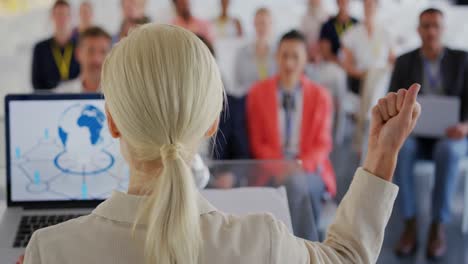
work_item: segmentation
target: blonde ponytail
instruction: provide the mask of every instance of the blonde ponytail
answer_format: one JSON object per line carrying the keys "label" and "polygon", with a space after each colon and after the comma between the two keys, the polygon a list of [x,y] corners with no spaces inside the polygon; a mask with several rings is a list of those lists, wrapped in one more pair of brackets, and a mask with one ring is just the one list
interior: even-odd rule
{"label": "blonde ponytail", "polygon": [[162,165],[148,189],[149,196],[142,208],[139,222],[148,222],[145,243],[146,263],[169,264],[197,264],[202,245],[197,204],[197,193],[189,165],[200,143],[220,115],[223,105],[224,91],[219,70],[214,59],[206,46],[192,33],[174,26],[149,24],[135,29],[111,51],[104,63],[102,77],[102,88],[105,96],[107,107],[128,148],[132,158],[142,161],[160,161]]}
{"label": "blonde ponytail", "polygon": [[147,212],[150,219],[156,220],[148,223],[148,235],[146,239],[145,247],[146,257],[149,262],[161,264],[184,263],[197,263],[201,242],[201,238],[199,226],[199,213],[197,208],[194,184],[191,170],[185,161],[182,155],[183,147],[178,144],[165,145],[161,149],[161,154],[163,165],[162,171],[155,183],[154,190],[150,196],[145,206],[148,210]]}

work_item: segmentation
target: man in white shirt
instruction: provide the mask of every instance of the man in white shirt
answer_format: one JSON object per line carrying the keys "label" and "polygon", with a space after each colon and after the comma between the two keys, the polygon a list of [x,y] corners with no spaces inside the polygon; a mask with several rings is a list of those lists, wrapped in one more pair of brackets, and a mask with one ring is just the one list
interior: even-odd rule
{"label": "man in white shirt", "polygon": [[378,20],[377,16],[378,0],[364,0],[364,20],[344,33],[341,39],[342,45],[342,49],[344,57],[342,62],[342,66],[351,77],[363,80],[369,70],[377,68],[384,68],[393,63],[395,59],[393,52],[393,38],[387,27]]}
{"label": "man in white shirt", "polygon": [[99,92],[100,85],[101,69],[107,53],[110,51],[112,43],[112,39],[110,35],[100,27],[90,27],[81,34],[79,38],[79,42],[76,51],[76,56],[81,68],[81,74],[78,79],[62,83],[53,91],[57,93],[94,93]]}
{"label": "man in white shirt", "polygon": [[353,81],[351,83],[351,90],[359,90],[359,108],[357,109],[357,125],[353,145],[356,151],[360,152],[365,141],[365,132],[367,128],[370,116],[370,112],[372,105],[377,104],[376,100],[385,94],[390,76],[391,70],[391,66],[395,59],[393,51],[394,42],[388,27],[380,22],[377,16],[378,0],[364,0],[364,18],[362,22],[356,25],[344,33],[341,39],[342,45],[342,53],[343,57],[340,63],[342,67]]}

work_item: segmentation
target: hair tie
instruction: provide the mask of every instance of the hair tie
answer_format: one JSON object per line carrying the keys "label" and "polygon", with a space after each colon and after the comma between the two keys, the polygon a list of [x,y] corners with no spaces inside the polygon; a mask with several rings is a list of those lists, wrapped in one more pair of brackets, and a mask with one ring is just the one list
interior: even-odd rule
{"label": "hair tie", "polygon": [[163,161],[175,160],[179,158],[182,150],[182,145],[177,143],[173,143],[175,144],[166,144],[161,147],[160,150],[161,157]]}

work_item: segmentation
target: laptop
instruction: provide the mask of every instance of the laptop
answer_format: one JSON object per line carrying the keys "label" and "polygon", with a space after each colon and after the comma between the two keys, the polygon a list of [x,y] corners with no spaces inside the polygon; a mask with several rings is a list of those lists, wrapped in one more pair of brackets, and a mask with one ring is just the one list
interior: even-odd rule
{"label": "laptop", "polygon": [[101,202],[110,196],[113,189],[127,190],[129,173],[128,168],[120,154],[118,142],[111,137],[108,131],[103,96],[98,94],[29,94],[27,95],[8,95],[5,99],[6,179],[6,199],[7,207],[5,213],[0,216],[0,263],[13,263],[22,254],[33,232],[38,229],[63,222],[87,214]]}
{"label": "laptop", "polygon": [[460,113],[461,105],[460,98],[456,97],[427,95],[418,96],[418,101],[421,105],[422,111],[416,126],[413,131],[413,135],[420,137],[431,138],[440,138],[445,137],[447,128],[454,126],[460,122]]}

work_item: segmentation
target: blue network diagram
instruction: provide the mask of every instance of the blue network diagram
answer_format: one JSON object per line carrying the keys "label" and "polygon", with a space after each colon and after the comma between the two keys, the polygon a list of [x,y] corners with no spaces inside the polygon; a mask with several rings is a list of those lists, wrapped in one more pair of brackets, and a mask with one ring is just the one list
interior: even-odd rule
{"label": "blue network diagram", "polygon": [[15,177],[12,187],[13,192],[21,192],[20,199],[29,200],[82,200],[105,199],[110,196],[112,190],[127,190],[129,174],[128,168],[120,155],[118,142],[110,138],[107,131],[105,115],[99,108],[90,104],[83,104],[77,103],[64,110],[55,126],[43,129],[35,144],[28,148],[17,146],[13,146],[11,159],[12,177]]}

